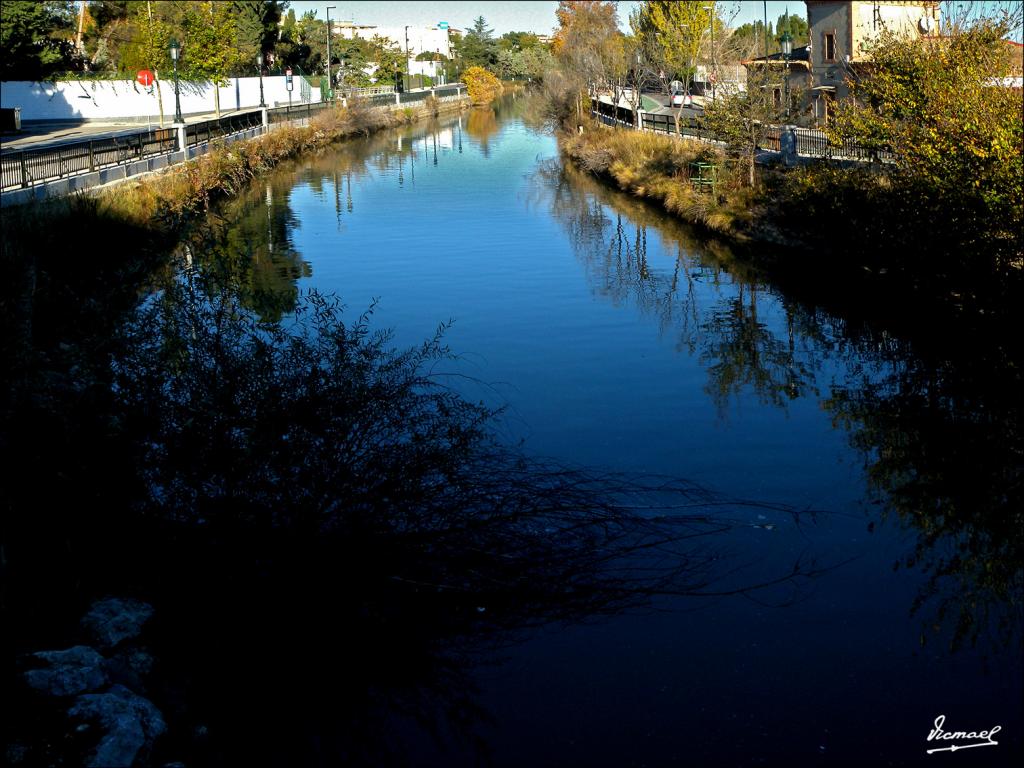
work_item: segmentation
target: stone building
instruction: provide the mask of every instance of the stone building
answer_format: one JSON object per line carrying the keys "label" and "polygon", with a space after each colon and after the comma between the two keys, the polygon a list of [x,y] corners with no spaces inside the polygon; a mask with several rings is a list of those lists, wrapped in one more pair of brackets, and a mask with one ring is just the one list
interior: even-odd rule
{"label": "stone building", "polygon": [[812,112],[817,122],[827,123],[833,101],[848,96],[847,79],[866,73],[870,60],[869,45],[885,30],[901,35],[925,37],[938,34],[940,23],[940,3],[933,0],[882,0],[868,1],[806,0],[808,25],[810,29],[810,87]]}

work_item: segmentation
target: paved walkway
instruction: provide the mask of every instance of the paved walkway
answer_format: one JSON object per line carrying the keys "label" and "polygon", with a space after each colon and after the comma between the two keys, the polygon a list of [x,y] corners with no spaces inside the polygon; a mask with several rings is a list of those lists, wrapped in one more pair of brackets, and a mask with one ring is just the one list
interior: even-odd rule
{"label": "paved walkway", "polygon": [[[76,124],[66,121],[28,124],[24,125],[20,133],[0,135],[0,151],[10,151],[28,149],[38,149],[54,144],[85,140],[105,138],[147,130],[147,128],[159,128],[159,122],[156,118],[149,125],[136,119],[132,120],[91,121]],[[216,112],[186,116],[185,123],[190,124],[216,118]],[[258,106],[234,110],[221,110],[222,117],[241,112],[251,112],[259,109]],[[170,128],[173,120],[172,116],[166,116],[164,123],[165,128]]]}

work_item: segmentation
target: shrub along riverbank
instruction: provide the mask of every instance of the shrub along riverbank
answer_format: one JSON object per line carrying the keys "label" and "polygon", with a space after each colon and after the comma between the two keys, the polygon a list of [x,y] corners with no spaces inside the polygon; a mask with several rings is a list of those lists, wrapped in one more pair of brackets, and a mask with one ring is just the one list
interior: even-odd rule
{"label": "shrub along riverbank", "polygon": [[[761,166],[756,185],[750,187],[740,163],[720,148],[699,142],[604,126],[590,120],[581,131],[562,131],[559,142],[564,155],[579,167],[637,197],[650,200],[689,223],[753,248],[744,249],[763,266],[785,272],[812,269],[816,274],[837,276],[887,292],[911,291],[915,298],[981,311],[1012,309],[1021,291],[1023,234],[1010,222],[994,218],[982,226],[951,228],[948,223],[967,215],[962,201],[936,194],[927,199],[911,195],[891,169],[877,165],[863,167],[820,163],[794,168]],[[690,179],[693,162],[711,163],[718,168],[714,190],[695,188]]]}

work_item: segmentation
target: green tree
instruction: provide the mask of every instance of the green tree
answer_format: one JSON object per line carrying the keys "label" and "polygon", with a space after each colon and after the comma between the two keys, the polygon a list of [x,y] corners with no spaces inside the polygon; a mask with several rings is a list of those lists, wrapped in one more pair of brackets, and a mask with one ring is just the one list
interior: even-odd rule
{"label": "green tree", "polygon": [[509,32],[502,35],[497,42],[499,49],[505,51],[524,51],[531,48],[542,46],[541,42],[536,34],[528,32]]}
{"label": "green tree", "polygon": [[69,40],[65,36],[71,32],[71,18],[67,12],[66,3],[5,0],[0,11],[0,80],[40,80],[55,72],[69,69],[73,57]]}
{"label": "green tree", "polygon": [[784,13],[778,17],[775,26],[775,30],[776,34],[773,39],[778,46],[778,50],[781,50],[781,37],[783,33],[788,32],[792,38],[792,43],[794,48],[806,45],[810,42],[809,26],[806,20],[798,15]]}
{"label": "green tree", "polygon": [[755,162],[757,149],[763,145],[768,131],[781,120],[783,106],[775,103],[772,74],[763,68],[749,76],[747,90],[735,93],[720,94],[718,99],[708,104],[704,117],[705,126],[718,137],[726,142],[730,154],[743,161],[747,171],[747,182],[752,188],[757,185]]}
{"label": "green tree", "polygon": [[122,48],[119,65],[120,71],[134,72],[141,69],[150,69],[154,74],[154,83],[157,95],[160,126],[164,126],[164,114],[161,84],[162,74],[171,70],[173,66],[169,55],[170,40],[173,36],[171,25],[160,15],[160,9],[155,2],[140,2],[129,4],[126,30],[130,33],[129,42]]}
{"label": "green tree", "polygon": [[193,77],[210,81],[214,86],[215,112],[220,117],[219,87],[227,84],[228,78],[239,62],[239,54],[236,46],[235,25],[231,6],[224,2],[189,3],[184,20],[185,38],[182,60],[186,72]]}
{"label": "green tree", "polygon": [[370,40],[372,62],[377,68],[374,74],[374,82],[382,84],[393,84],[398,74],[406,71],[407,65],[405,55],[398,45],[389,38],[375,35]]}
{"label": "green tree", "polygon": [[[709,36],[713,19],[713,7],[698,0],[694,2],[675,2],[671,0],[648,0],[635,10],[630,19],[630,25],[647,61],[659,67],[666,73],[668,79],[682,79],[686,93],[690,91],[705,36]],[[676,125],[679,132],[682,104],[676,109]]]}
{"label": "green tree", "polygon": [[479,16],[460,42],[460,56],[464,61],[464,66],[478,66],[486,68],[494,68],[497,62],[498,45],[492,36],[492,30],[486,26],[486,21],[483,16]]}
{"label": "green tree", "polygon": [[1001,274],[1019,264],[1024,246],[1022,204],[1024,197],[1024,126],[1020,90],[1004,86],[1002,79],[1010,74],[1005,38],[1012,28],[1009,21],[982,18],[939,38],[921,39],[883,33],[868,51],[872,64],[870,76],[850,81],[852,98],[840,103],[837,116],[828,129],[833,141],[850,140],[892,152],[894,163],[886,169],[896,198],[904,201],[906,223],[916,221],[943,242],[967,245],[980,261]]}
{"label": "green tree", "polygon": [[231,9],[235,25],[235,43],[238,53],[239,61],[243,63],[254,63],[257,57],[263,51],[264,23],[263,17],[267,4],[261,0],[232,0]]}

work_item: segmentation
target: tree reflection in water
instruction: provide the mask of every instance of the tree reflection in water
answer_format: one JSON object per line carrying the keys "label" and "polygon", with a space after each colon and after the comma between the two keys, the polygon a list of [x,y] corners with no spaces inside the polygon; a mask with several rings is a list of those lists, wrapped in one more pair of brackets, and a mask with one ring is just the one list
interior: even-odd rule
{"label": "tree reflection in water", "polygon": [[689,483],[592,472],[530,458],[490,437],[491,411],[462,399],[426,372],[448,354],[439,337],[409,351],[392,351],[388,334],[372,333],[367,316],[345,325],[337,301],[310,294],[286,326],[260,323],[228,291],[205,297],[190,271],[147,306],[125,330],[126,351],[116,364],[118,395],[147,492],[136,502],[153,527],[146,531],[141,579],[164,617],[160,656],[168,666],[165,698],[182,700],[177,731],[208,722],[217,744],[197,747],[202,761],[213,762],[209,749],[230,748],[230,760],[280,759],[295,764],[385,764],[395,719],[470,736],[476,715],[466,676],[477,653],[504,644],[527,628],[612,614],[646,605],[657,596],[741,594],[778,585],[800,585],[822,570],[813,562],[773,562],[740,571],[715,548],[716,537],[735,528],[750,532],[755,512],[785,522],[791,511],[776,506],[731,504]]}
{"label": "tree reflection in water", "polygon": [[[565,229],[591,284],[617,305],[629,304],[658,317],[660,332],[677,338],[677,348],[697,355],[708,375],[707,392],[722,418],[728,417],[730,399],[747,390],[762,403],[780,407],[797,398],[814,397],[847,432],[863,458],[872,501],[917,532],[917,546],[896,567],[916,567],[927,578],[912,608],[930,628],[921,636],[943,632],[954,648],[983,636],[999,644],[1017,642],[1021,629],[1022,557],[1020,532],[1024,518],[1021,485],[1024,451],[1020,429],[1021,353],[1005,327],[994,321],[968,330],[963,319],[912,343],[865,324],[855,325],[767,286],[762,277],[715,241],[701,241],[694,231],[647,205],[602,186],[574,168],[552,163],[540,169],[531,204],[547,204]],[[645,245],[652,229],[664,243],[676,243],[677,259],[670,270],[651,270]],[[766,298],[783,322],[772,325],[760,319],[759,306]],[[818,381],[826,365],[841,372],[823,391]],[[712,290],[695,291],[697,284],[708,284]]]}

